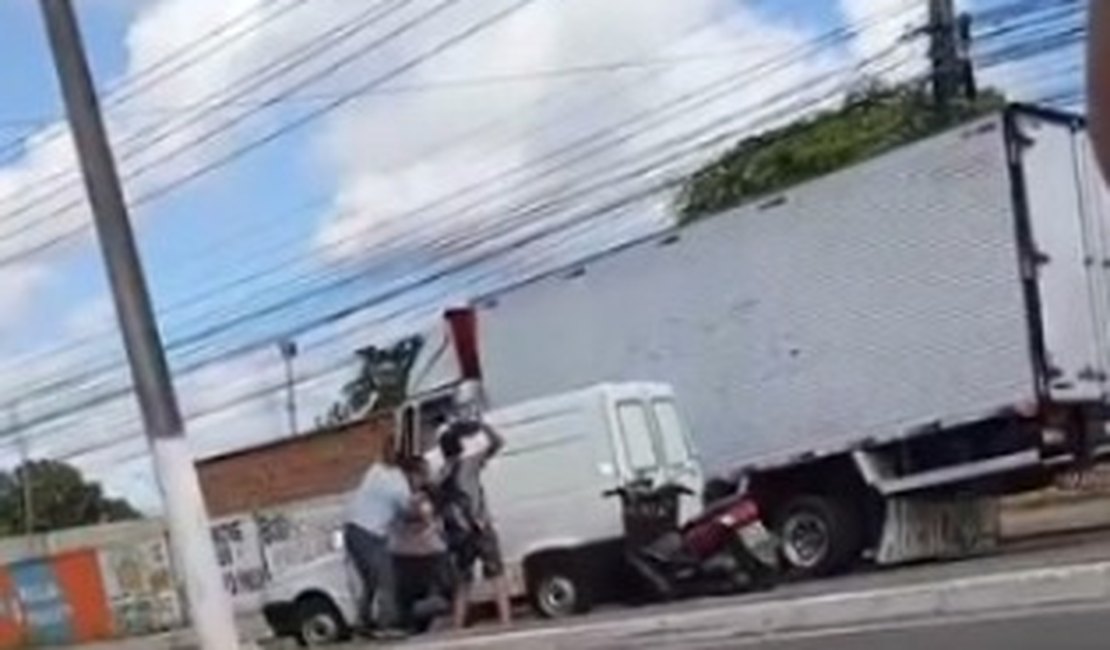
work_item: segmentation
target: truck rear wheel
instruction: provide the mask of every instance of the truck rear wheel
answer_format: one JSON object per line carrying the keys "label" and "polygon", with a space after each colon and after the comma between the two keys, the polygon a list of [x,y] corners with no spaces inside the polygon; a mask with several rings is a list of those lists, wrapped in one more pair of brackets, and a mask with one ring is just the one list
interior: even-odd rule
{"label": "truck rear wheel", "polygon": [[806,495],[790,501],[781,511],[776,527],[781,540],[783,557],[788,571],[801,577],[814,577],[830,575],[845,570],[857,559],[862,548],[862,524],[852,509],[836,499],[817,495]]}

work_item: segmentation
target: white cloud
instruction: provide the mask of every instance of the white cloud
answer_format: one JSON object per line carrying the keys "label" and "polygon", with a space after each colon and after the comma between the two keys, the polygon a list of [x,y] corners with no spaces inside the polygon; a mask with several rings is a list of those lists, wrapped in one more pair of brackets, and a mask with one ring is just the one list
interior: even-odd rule
{"label": "white cloud", "polygon": [[116,317],[112,300],[109,295],[100,295],[75,306],[65,319],[65,331],[67,338],[82,340],[100,336],[113,332],[116,325]]}
{"label": "white cloud", "polygon": [[[537,3],[496,30],[406,77],[406,84],[434,84],[438,81],[569,68],[607,63],[720,53],[720,58],[650,71],[629,71],[573,81],[556,77],[515,84],[368,99],[330,120],[322,144],[324,161],[335,171],[340,186],[332,211],[324,217],[316,242],[325,260],[346,261],[374,255],[380,262],[382,249],[419,257],[429,242],[460,234],[470,234],[493,216],[503,217],[510,207],[556,190],[579,187],[622,166],[680,131],[738,112],[757,114],[758,101],[833,65],[833,56],[817,56],[719,95],[718,101],[672,119],[658,119],[642,134],[601,151],[539,181],[531,180],[549,156],[593,131],[619,136],[631,117],[660,106],[713,81],[736,75],[756,61],[786,57],[801,48],[812,35],[773,24],[752,10],[725,0],[612,0],[602,3],[578,1]],[[459,200],[443,205],[442,197],[492,178],[502,178]],[[498,0],[484,0],[475,4],[493,9],[504,4]],[[413,209],[429,204],[438,208],[413,216]],[[529,172],[504,174],[522,166],[532,166]]]}
{"label": "white cloud", "polygon": [[855,57],[859,60],[864,61],[890,54],[892,46],[916,31],[920,34],[914,44],[903,48],[896,53],[898,58],[904,58],[906,65],[885,76],[894,81],[900,81],[922,74],[928,67],[926,40],[921,37],[920,30],[927,24],[928,12],[928,3],[924,2],[901,0],[840,0],[841,9],[849,24],[861,30],[859,36],[853,40],[852,47]]}
{"label": "white cloud", "polygon": [[19,320],[34,294],[35,289],[49,276],[48,268],[40,265],[26,264],[19,265],[0,266],[0,333],[4,332],[9,326]]}
{"label": "white cloud", "polygon": [[[262,0],[229,0],[197,3],[193,0],[164,0],[144,4],[127,34],[127,72],[116,80],[99,80],[121,91],[107,94],[103,101],[109,130],[129,197],[136,198],[200,166],[228,148],[259,123],[230,129],[227,133],[199,142],[223,123],[250,108],[246,105],[274,84],[264,84],[239,98],[240,106],[216,110],[166,113],[166,107],[194,106],[230,87],[240,91],[260,62],[280,60],[312,38],[312,31],[298,31],[326,18],[314,12],[308,22],[296,22],[278,29],[264,20],[279,3]],[[61,124],[50,124],[26,139],[22,153],[0,168],[0,212],[5,216],[0,232],[0,260],[23,256],[27,251],[43,251],[35,259],[48,260],[51,253],[64,252],[87,240],[87,236],[67,237],[90,220],[68,130]],[[213,38],[213,30],[238,15],[245,17]],[[45,246],[62,237],[70,246]],[[285,18],[292,20],[296,12],[291,10]]]}

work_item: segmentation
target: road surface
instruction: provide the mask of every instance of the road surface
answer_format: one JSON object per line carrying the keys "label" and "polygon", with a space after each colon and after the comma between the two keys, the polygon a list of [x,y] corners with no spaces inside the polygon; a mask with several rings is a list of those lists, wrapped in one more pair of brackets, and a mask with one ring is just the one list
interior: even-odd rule
{"label": "road surface", "polygon": [[[754,646],[764,650],[918,650],[945,648],[954,650],[968,648],[979,650],[1092,650],[1110,647],[1110,607],[1104,608],[1038,612],[1020,612],[1002,617],[961,621],[939,620],[910,625],[873,629],[832,631],[808,636],[756,642]],[[753,643],[735,643],[734,648],[752,647]]]}
{"label": "road surface", "polygon": [[768,638],[732,637],[728,634],[711,631],[694,631],[665,638],[626,640],[615,640],[608,645],[603,641],[583,647],[594,648],[632,648],[651,650],[754,648],[761,650],[959,650],[1104,650],[1110,646],[1110,606],[1093,609],[1082,609],[1017,612],[1001,616],[965,620],[937,619],[905,624],[856,629],[830,630]]}
{"label": "road surface", "polygon": [[[715,624],[709,629],[697,629],[698,613],[753,604],[768,600],[781,601],[949,581],[967,577],[1004,574],[1053,566],[1066,566],[1110,561],[1110,538],[1104,533],[1045,539],[1013,546],[1000,555],[949,563],[933,563],[891,570],[875,570],[837,579],[787,585],[769,594],[728,599],[712,599],[636,609],[610,608],[566,625],[596,629],[567,637],[549,634],[560,625],[524,620],[513,631],[511,644],[489,643],[489,647],[534,650],[637,648],[668,650],[684,648],[757,648],[764,650],[862,650],[930,648],[992,650],[1110,648],[1110,601],[1098,609],[1020,611],[998,618],[923,620],[898,625],[859,629],[822,630],[772,638],[750,636],[750,630]],[[480,632],[453,641],[445,638],[410,641],[407,645],[415,650],[449,650],[455,646],[468,650],[484,637],[495,642],[500,635]],[[680,619],[671,629],[632,633],[619,625],[636,620],[648,621],[665,616]]]}
{"label": "road surface", "polygon": [[[867,567],[847,576],[784,585],[771,592],[725,599],[718,598],[680,602],[666,605],[633,609],[617,606],[607,606],[580,620],[591,623],[600,623],[637,617],[646,618],[676,611],[694,612],[728,604],[743,605],[773,600],[777,601],[942,582],[967,577],[1005,574],[1040,568],[1110,562],[1110,530],[1087,533],[1042,538],[1008,545],[994,555],[949,562],[930,562],[917,565],[892,568]],[[525,611],[525,617],[518,626],[545,629],[554,624],[530,619]],[[1105,648],[1110,649],[1110,640]]]}
{"label": "road surface", "polygon": [[[778,639],[741,638],[718,625],[716,639],[699,637],[696,630],[685,630],[683,639],[667,638],[596,638],[582,648],[756,648],[771,650],[859,650],[932,648],[990,650],[1097,648],[1110,648],[1110,602],[1107,611],[1059,611],[1023,612],[1008,620],[942,621],[918,622],[903,628],[823,631],[816,638],[812,634]],[[724,607],[737,607],[770,599],[777,601],[931,583],[973,576],[1001,574],[1053,566],[1068,566],[1110,561],[1110,531],[1043,539],[1011,545],[998,555],[948,563],[934,563],[884,570],[872,569],[841,578],[786,585],[766,595],[676,603],[666,606],[631,609],[611,606],[569,624],[605,627],[608,623],[648,620],[664,614],[695,617],[699,612]],[[190,647],[187,633],[157,638],[136,639],[95,646],[96,650],[176,650]],[[520,646],[521,650],[563,648],[543,636],[557,626],[525,618],[514,627],[515,632],[537,639],[536,645]],[[445,636],[412,640],[398,647],[413,649],[450,649],[455,641]],[[459,639],[463,645],[485,638],[493,630],[482,625],[472,634]],[[280,650],[297,647],[291,643],[265,643],[267,649]],[[362,644],[344,648],[362,650]],[[1098,645],[1081,645],[1100,640]]]}

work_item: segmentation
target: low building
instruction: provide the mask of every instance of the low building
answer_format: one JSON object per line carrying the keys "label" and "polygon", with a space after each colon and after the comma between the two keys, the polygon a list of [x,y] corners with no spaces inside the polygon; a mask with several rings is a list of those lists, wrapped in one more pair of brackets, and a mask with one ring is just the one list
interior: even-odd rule
{"label": "low building", "polygon": [[357,484],[368,465],[378,456],[393,432],[392,415],[378,414],[353,423],[204,459],[197,463],[198,475],[210,515],[215,518],[267,509],[289,504],[345,493]]}

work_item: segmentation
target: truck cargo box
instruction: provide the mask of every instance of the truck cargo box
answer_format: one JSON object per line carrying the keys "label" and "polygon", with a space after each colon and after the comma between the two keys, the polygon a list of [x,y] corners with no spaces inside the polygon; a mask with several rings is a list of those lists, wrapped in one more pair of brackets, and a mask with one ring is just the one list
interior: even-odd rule
{"label": "truck cargo box", "polygon": [[1047,400],[1101,401],[1106,390],[1105,187],[1093,179],[1081,121],[1038,112],[1012,109],[776,195],[624,247],[478,301],[479,348],[486,391],[493,404],[508,404],[606,381],[658,381],[674,385],[709,469],[787,464],[802,456],[829,454],[970,422]]}

